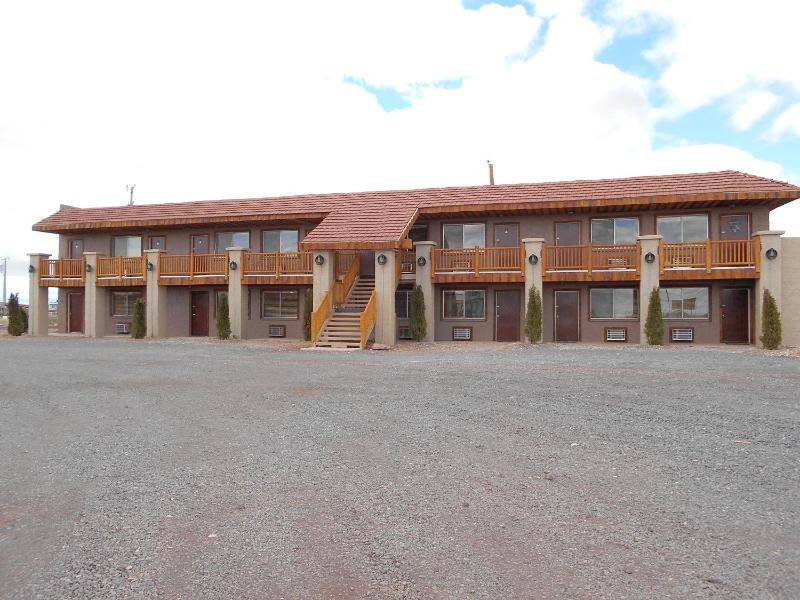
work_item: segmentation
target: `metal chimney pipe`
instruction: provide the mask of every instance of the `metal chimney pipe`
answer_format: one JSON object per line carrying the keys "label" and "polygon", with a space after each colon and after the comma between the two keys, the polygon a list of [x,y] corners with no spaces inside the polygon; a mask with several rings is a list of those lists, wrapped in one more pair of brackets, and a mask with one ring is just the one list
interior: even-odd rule
{"label": "metal chimney pipe", "polygon": [[488,167],[489,173],[489,183],[490,185],[494,185],[494,170],[492,162],[489,160],[487,160]]}

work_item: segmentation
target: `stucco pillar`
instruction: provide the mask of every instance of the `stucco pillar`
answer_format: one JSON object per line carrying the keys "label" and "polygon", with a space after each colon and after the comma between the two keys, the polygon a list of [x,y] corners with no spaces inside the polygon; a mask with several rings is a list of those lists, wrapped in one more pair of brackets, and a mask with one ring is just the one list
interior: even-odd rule
{"label": "stucco pillar", "polygon": [[[522,240],[524,247],[524,280],[525,292],[523,300],[526,316],[527,314],[527,303],[531,288],[537,288],[544,302],[542,263],[542,254],[544,238],[526,238]],[[543,326],[542,328],[542,335],[544,335]],[[536,259],[530,259],[535,255]]]}
{"label": "stucco pillar", "polygon": [[29,299],[28,303],[29,307],[28,317],[29,321],[28,334],[34,336],[48,336],[48,302],[49,304],[48,287],[39,287],[39,281],[40,259],[50,259],[51,254],[29,254],[29,263],[32,268],[29,268]]}
{"label": "stucco pillar", "polygon": [[[335,279],[335,251],[331,250],[317,250],[312,252],[313,278],[313,311],[318,308],[325,294],[332,288]],[[321,266],[318,262],[323,262]],[[320,261],[319,257],[322,257]]]}
{"label": "stucco pillar", "polygon": [[[756,344],[761,345],[760,339],[763,332],[762,314],[764,290],[769,290],[776,301],[778,309],[782,311],[782,280],[781,276],[782,262],[781,236],[786,232],[782,231],[772,230],[756,232],[753,237],[760,241],[759,257],[760,265],[760,272],[756,280],[755,291],[755,328]],[[773,255],[769,250],[775,250],[775,257],[771,259],[766,254]],[[782,314],[782,320],[786,320],[788,316]]]}
{"label": "stucco pillar", "polygon": [[159,257],[163,250],[145,250],[146,260],[146,296],[145,300],[146,320],[146,335],[150,338],[161,338],[166,337],[167,325],[167,287],[159,284]]}
{"label": "stucco pillar", "polygon": [[92,252],[84,252],[86,263],[84,308],[84,336],[89,337],[101,337],[106,335],[105,325],[109,311],[107,290],[97,286],[97,259],[100,253]]}
{"label": "stucco pillar", "polygon": [[[645,328],[650,296],[654,288],[660,287],[660,269],[659,248],[663,235],[645,235],[637,237],[640,243],[640,256],[638,256],[640,272],[639,301],[640,344],[647,344],[647,339],[645,333]],[[652,262],[648,262],[648,258],[652,258]]]}
{"label": "stucco pillar", "polygon": [[[375,250],[375,282],[377,310],[375,329],[375,343],[391,346],[396,345],[397,329],[395,305],[395,294],[397,287],[396,263],[398,259],[397,252],[392,250]],[[381,265],[382,257],[385,257],[385,263]]]}
{"label": "stucco pillar", "polygon": [[231,336],[236,339],[243,339],[245,331],[245,317],[247,309],[247,295],[249,292],[249,287],[242,284],[243,253],[245,249],[240,247],[227,248],[228,256],[231,266],[236,263],[236,269],[229,270],[228,287],[228,294],[229,312],[231,331]]}
{"label": "stucco pillar", "polygon": [[[437,244],[431,241],[422,241],[416,243],[416,284],[422,289],[425,305],[426,335],[424,341],[434,341],[436,324],[435,321],[435,301],[431,256],[433,249]],[[424,265],[420,265],[420,258],[424,259]]]}

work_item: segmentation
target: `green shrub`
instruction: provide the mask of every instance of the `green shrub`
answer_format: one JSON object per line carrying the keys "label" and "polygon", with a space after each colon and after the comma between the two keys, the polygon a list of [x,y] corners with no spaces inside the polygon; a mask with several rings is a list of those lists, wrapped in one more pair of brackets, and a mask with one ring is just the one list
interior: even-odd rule
{"label": "green shrub", "polygon": [[781,345],[782,339],[782,329],[781,316],[774,298],[769,290],[765,289],[763,295],[762,318],[762,335],[760,339],[764,347],[771,350],[777,349]]}
{"label": "green shrub", "polygon": [[23,310],[19,307],[18,294],[11,294],[7,302],[8,320],[7,330],[9,335],[14,336],[21,336],[25,330],[23,318]]}
{"label": "green shrub", "polygon": [[21,309],[20,310],[20,314],[22,319],[23,327],[23,331],[24,333],[28,333],[29,327],[29,322],[28,311]]}
{"label": "green shrub", "polygon": [[420,341],[424,340],[427,334],[427,324],[425,314],[425,301],[422,287],[418,285],[413,288],[410,304],[410,330],[412,338],[416,341]]}
{"label": "green shrub", "polygon": [[146,333],[146,326],[145,303],[143,299],[140,298],[135,301],[133,311],[133,316],[131,326],[131,337],[137,339],[141,339],[145,337]]}
{"label": "green shrub", "polygon": [[229,339],[231,335],[231,329],[228,298],[228,293],[219,294],[219,300],[216,309],[216,327],[217,337],[220,339]]}
{"label": "green shrub", "polygon": [[663,345],[664,341],[664,324],[660,301],[659,288],[653,288],[649,300],[647,317],[645,325],[645,334],[648,344],[653,345]]}
{"label": "green shrub", "polygon": [[303,332],[304,340],[310,341],[311,337],[311,319],[313,304],[313,292],[311,288],[308,288],[305,293],[304,297],[303,312]]}
{"label": "green shrub", "polygon": [[530,342],[535,344],[541,340],[542,336],[542,301],[540,293],[536,287],[532,286],[530,289],[526,311],[526,315],[525,332]]}

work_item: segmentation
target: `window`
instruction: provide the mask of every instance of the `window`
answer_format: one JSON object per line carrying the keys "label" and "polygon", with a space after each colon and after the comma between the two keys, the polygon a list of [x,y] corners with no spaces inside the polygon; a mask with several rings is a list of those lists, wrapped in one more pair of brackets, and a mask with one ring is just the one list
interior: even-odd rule
{"label": "window", "polygon": [[590,290],[590,318],[595,319],[634,319],[638,318],[638,290],[634,288],[595,288]]}
{"label": "window", "polygon": [[74,239],[69,241],[69,249],[68,254],[70,259],[77,259],[83,257],[83,241],[80,239]]}
{"label": "window", "polygon": [[485,290],[443,290],[442,301],[444,319],[485,319],[485,300],[486,294]]}
{"label": "window", "polygon": [[443,226],[443,248],[473,248],[476,246],[485,247],[485,225],[481,223],[477,224],[451,224]]}
{"label": "window", "polygon": [[408,289],[398,289],[395,293],[395,306],[397,318],[404,319],[408,319],[410,315],[410,303],[412,294],[412,290]]}
{"label": "window", "polygon": [[428,241],[428,225],[413,225],[409,232],[409,238],[413,242],[424,241]]}
{"label": "window", "polygon": [[601,219],[592,219],[591,224],[591,239],[593,244],[631,244],[637,241],[639,233],[639,222],[638,218],[605,218]]}
{"label": "window", "polygon": [[299,312],[299,292],[295,290],[269,291],[266,290],[262,292],[262,319],[297,319]]}
{"label": "window", "polygon": [[142,256],[142,240],[141,236],[116,236],[112,238],[112,256]]}
{"label": "window", "polygon": [[737,214],[735,215],[724,215],[720,216],[720,237],[724,240],[745,240],[750,238],[750,226],[748,214]]}
{"label": "window", "polygon": [[663,319],[709,319],[710,315],[709,308],[709,289],[705,287],[695,288],[660,288],[660,300]]}
{"label": "window", "polygon": [[665,242],[693,242],[704,241],[708,239],[708,217],[705,215],[685,215],[683,216],[658,217],[657,222],[657,234],[662,235]]}
{"label": "window", "polygon": [[166,236],[150,236],[149,241],[149,249],[154,250],[166,250]]}
{"label": "window", "polygon": [[215,253],[223,253],[227,248],[238,247],[249,249],[249,232],[245,231],[246,232],[221,232],[216,234],[215,239]]}
{"label": "window", "polygon": [[133,308],[137,299],[141,298],[142,294],[139,292],[112,292],[112,317],[133,317]]}
{"label": "window", "polygon": [[262,232],[262,252],[298,253],[299,234],[299,230],[271,230]]}

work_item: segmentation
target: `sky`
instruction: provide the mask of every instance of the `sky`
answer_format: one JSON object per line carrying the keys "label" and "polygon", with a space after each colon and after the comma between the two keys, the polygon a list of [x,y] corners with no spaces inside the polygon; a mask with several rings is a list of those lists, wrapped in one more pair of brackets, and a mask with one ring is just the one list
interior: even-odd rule
{"label": "sky", "polygon": [[[493,160],[497,184],[735,169],[800,184],[800,69],[797,65],[796,23],[800,21],[800,3],[783,0],[603,0],[414,0],[204,1],[0,1],[0,258],[9,257],[8,289],[27,300],[27,252],[57,253],[57,236],[31,232],[31,225],[65,204],[84,207],[126,204],[128,184],[135,184],[135,203],[479,184],[488,182],[486,160]],[[800,201],[773,212],[771,226],[800,237]]]}

